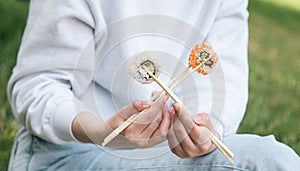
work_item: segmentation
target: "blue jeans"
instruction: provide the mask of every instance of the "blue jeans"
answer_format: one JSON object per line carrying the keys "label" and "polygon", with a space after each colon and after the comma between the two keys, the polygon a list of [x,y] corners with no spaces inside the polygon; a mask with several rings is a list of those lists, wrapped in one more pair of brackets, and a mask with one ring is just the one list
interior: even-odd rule
{"label": "blue jeans", "polygon": [[262,137],[255,135],[235,135],[224,138],[224,143],[233,151],[235,155],[234,159],[236,163],[232,164],[227,161],[225,157],[217,150],[207,155],[190,159],[181,159],[175,155],[164,145],[146,149],[119,149],[103,148],[99,146],[91,144],[86,144],[74,143],[67,145],[59,145],[51,143],[30,134],[24,129],[21,129],[16,137],[10,160],[9,170],[83,170],[198,170],[250,170],[273,171],[279,170],[300,171],[300,158],[292,149],[285,145],[276,141],[273,136]]}

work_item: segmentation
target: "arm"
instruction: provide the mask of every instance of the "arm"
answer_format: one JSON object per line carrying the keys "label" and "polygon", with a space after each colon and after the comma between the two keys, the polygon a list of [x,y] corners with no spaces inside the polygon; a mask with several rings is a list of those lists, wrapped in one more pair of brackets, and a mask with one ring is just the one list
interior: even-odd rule
{"label": "arm", "polygon": [[[143,105],[139,102],[135,102],[116,113],[113,117],[106,121],[92,113],[78,98],[92,80],[94,72],[93,66],[95,65],[94,42],[94,33],[93,29],[95,24],[88,5],[85,1],[75,1],[70,0],[62,1],[33,1],[31,4],[29,18],[18,57],[18,61],[8,85],[8,96],[15,116],[21,124],[31,133],[51,142],[61,144],[76,141],[87,143],[95,143],[100,144],[105,136],[123,122],[131,115],[143,109]],[[166,98],[151,105],[151,110],[148,110],[138,123],[133,124],[123,132],[124,137],[121,142],[128,141],[130,146],[150,146],[160,142],[166,139],[166,131],[169,127],[169,122],[168,115],[162,112]],[[142,122],[142,119],[148,119],[148,122]],[[114,144],[124,146],[124,144]],[[143,141],[136,141],[140,139]]]}
{"label": "arm", "polygon": [[[84,106],[76,97],[73,90],[76,90],[76,82],[82,74],[89,79],[89,75],[93,72],[92,67],[86,67],[83,65],[93,66],[93,60],[94,56],[90,56],[86,63],[77,65],[82,51],[86,48],[93,45],[93,28],[94,22],[92,16],[89,12],[88,5],[83,1],[70,1],[33,1],[31,2],[27,24],[18,56],[17,64],[14,69],[13,73],[8,85],[8,96],[15,116],[22,125],[33,134],[52,142],[57,143],[67,143],[73,140],[71,129],[72,121],[76,114],[86,110]],[[79,76],[75,77],[74,73],[75,69]]]}

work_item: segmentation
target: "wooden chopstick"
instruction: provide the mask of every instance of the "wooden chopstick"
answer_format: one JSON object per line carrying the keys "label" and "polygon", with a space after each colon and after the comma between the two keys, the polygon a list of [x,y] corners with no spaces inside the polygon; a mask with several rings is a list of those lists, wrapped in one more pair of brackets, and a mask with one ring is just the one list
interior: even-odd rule
{"label": "wooden chopstick", "polygon": [[[130,125],[134,122],[136,121],[136,119],[140,117],[145,111],[143,110],[142,112],[133,114],[131,117],[130,117],[117,128],[114,130],[106,137],[105,138],[101,145],[104,146],[105,146]],[[176,88],[179,85],[191,75],[200,68],[203,64],[200,64],[176,83],[173,87],[169,88],[172,90]],[[167,84],[168,86],[173,84],[173,83],[187,71],[188,71],[189,67],[187,67],[184,69],[178,74]],[[152,97],[149,101],[153,102],[159,98],[165,91],[161,90],[153,96]],[[146,108],[145,110],[147,110]]]}
{"label": "wooden chopstick", "polygon": [[137,113],[133,115],[122,123],[119,127],[112,131],[104,140],[101,145],[104,146],[106,145],[118,135],[131,124],[139,117],[139,115],[143,114],[146,110],[141,111],[143,112]]}
{"label": "wooden chopstick", "polygon": [[[167,83],[167,85],[168,87],[174,83],[175,83],[178,85],[183,81],[185,80],[181,80],[181,81],[180,83],[176,83],[176,81],[180,77],[187,71],[188,71],[190,67],[187,67],[185,68],[179,73],[174,77],[173,78],[170,82]],[[164,90],[162,90],[160,91],[153,96],[153,99],[155,99],[159,97],[163,92],[164,94]],[[200,67],[199,65],[199,67],[197,66],[199,69]],[[176,87],[175,85],[174,90]]]}
{"label": "wooden chopstick", "polygon": [[203,129],[203,133],[205,133],[217,147],[228,160],[229,161],[233,164],[234,163],[233,156],[234,158],[234,153],[226,146],[216,137],[210,132],[208,128],[200,126],[202,127],[199,127]]}
{"label": "wooden chopstick", "polygon": [[[232,151],[228,148],[227,148],[225,144],[218,140],[218,138],[213,135],[210,130],[206,128],[208,134],[210,139],[230,162],[233,163],[233,159],[234,155]],[[182,101],[165,85],[161,82],[159,78],[158,78],[153,74],[146,69],[147,73],[160,85],[162,89],[164,89],[175,102],[181,105],[183,105]]]}

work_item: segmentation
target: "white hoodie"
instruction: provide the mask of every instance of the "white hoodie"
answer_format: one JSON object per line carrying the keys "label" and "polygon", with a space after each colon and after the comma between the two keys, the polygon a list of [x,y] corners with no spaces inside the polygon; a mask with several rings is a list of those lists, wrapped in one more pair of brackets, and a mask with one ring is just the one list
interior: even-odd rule
{"label": "white hoodie", "polygon": [[156,55],[163,67],[164,72],[161,76],[162,81],[166,82],[187,64],[188,56],[192,47],[198,43],[205,42],[210,44],[218,54],[219,62],[217,66],[207,77],[194,73],[176,92],[193,112],[206,112],[211,115],[216,130],[224,137],[235,133],[244,115],[248,96],[248,65],[247,61],[248,27],[247,23],[248,17],[247,5],[248,1],[244,0],[197,0],[193,1],[181,0],[133,0],[129,1],[121,0],[41,0],[39,1],[31,1],[27,24],[18,56],[18,60],[8,85],[8,95],[15,116],[21,124],[31,133],[54,143],[62,144],[74,141],[71,129],[72,120],[80,112],[87,109],[100,117],[107,118],[114,114],[118,109],[136,99],[149,99],[150,91],[159,87],[154,83],[147,85],[142,85],[133,80],[127,72],[129,64],[136,54],[146,50]]}

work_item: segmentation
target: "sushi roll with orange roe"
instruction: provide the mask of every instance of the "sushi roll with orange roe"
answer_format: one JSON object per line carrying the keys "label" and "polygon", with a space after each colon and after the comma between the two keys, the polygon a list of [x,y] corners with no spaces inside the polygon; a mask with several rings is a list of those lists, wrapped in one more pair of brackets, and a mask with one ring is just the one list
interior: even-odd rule
{"label": "sushi roll with orange roe", "polygon": [[[200,44],[195,46],[190,54],[189,59],[189,67],[195,68],[199,65],[203,65],[197,70],[197,72],[207,76],[208,72],[208,70],[206,70],[205,66],[209,68],[207,69],[211,69],[214,68],[218,60],[217,54],[216,53],[212,48],[212,47],[203,43]],[[203,62],[204,63],[204,67],[203,64]]]}

